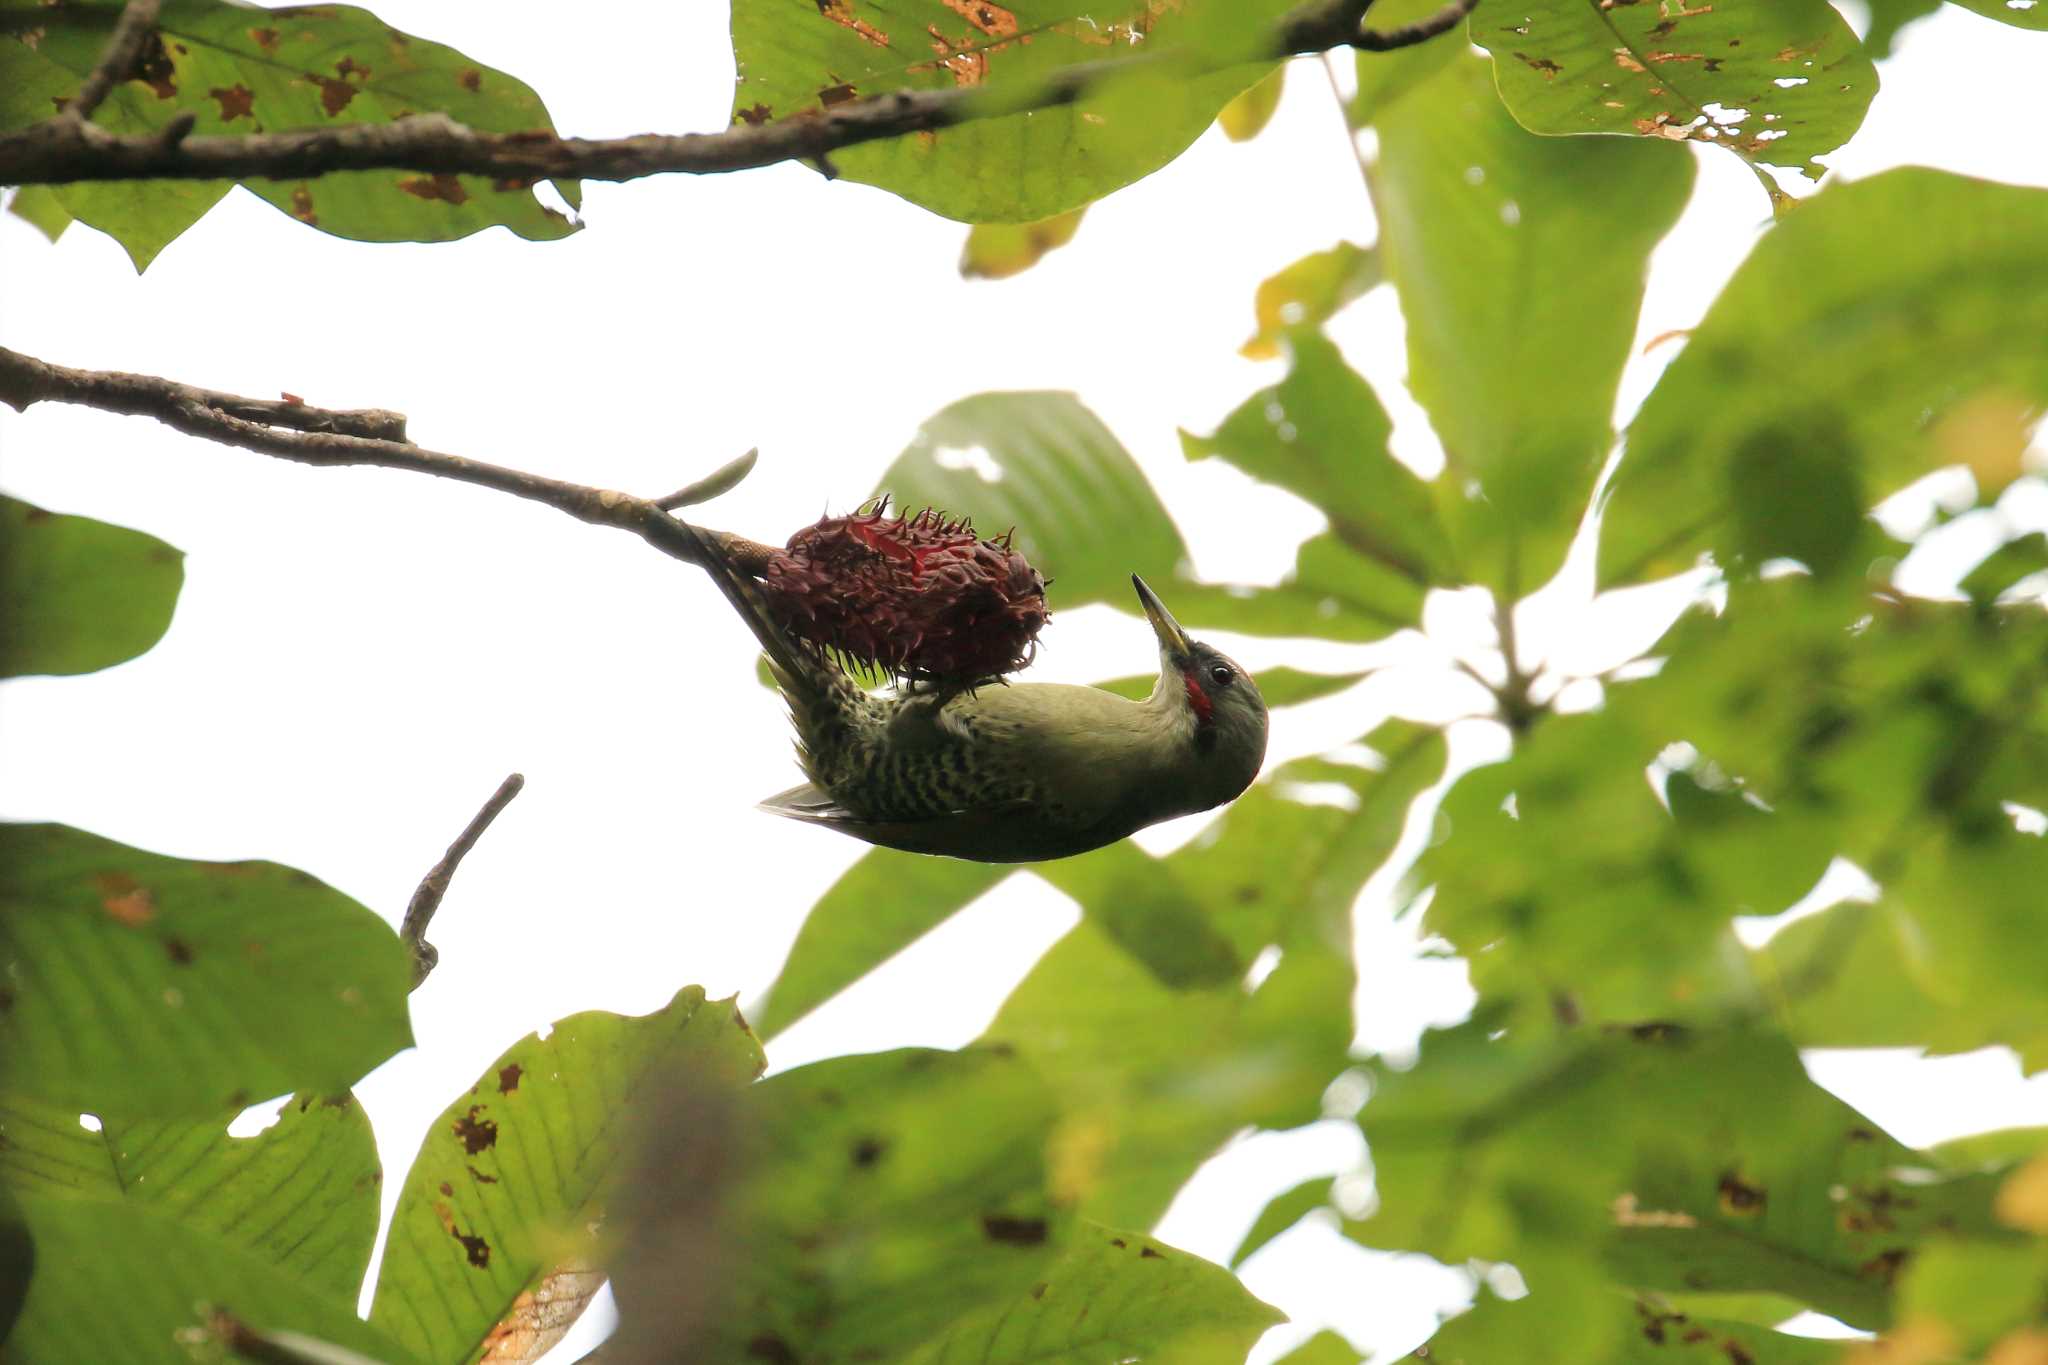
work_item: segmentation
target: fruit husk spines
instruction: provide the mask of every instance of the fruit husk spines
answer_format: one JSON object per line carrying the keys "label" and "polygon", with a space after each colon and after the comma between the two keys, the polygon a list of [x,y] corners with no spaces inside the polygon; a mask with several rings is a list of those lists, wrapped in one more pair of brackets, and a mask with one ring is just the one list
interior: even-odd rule
{"label": "fruit husk spines", "polygon": [[923,685],[971,687],[1021,669],[1030,662],[1038,633],[1048,618],[1042,577],[1013,546],[1010,532],[983,540],[966,517],[950,518],[933,508],[892,518],[885,497],[848,516],[824,518],[798,532],[767,561],[762,577],[763,593],[788,634],[840,662]]}

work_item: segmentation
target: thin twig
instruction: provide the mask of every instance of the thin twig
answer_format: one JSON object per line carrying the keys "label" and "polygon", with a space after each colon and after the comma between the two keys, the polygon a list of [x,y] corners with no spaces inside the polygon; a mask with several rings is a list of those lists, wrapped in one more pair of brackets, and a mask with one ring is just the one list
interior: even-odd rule
{"label": "thin twig", "polygon": [[78,126],[84,126],[117,83],[129,78],[142,54],[143,47],[156,23],[161,0],[128,0],[97,63],[59,116],[63,121]]}
{"label": "thin twig", "polygon": [[530,182],[557,177],[618,182],[661,173],[716,174],[798,160],[829,165],[832,152],[870,142],[1070,104],[1111,82],[1141,70],[1192,74],[1350,46],[1380,52],[1420,43],[1457,25],[1477,0],[1455,0],[1430,19],[1385,33],[1360,27],[1372,0],[1313,0],[1287,16],[1261,40],[1229,58],[1202,59],[1165,51],[1066,67],[1034,83],[897,91],[786,112],[780,117],[709,133],[597,139],[564,138],[543,129],[488,134],[432,112],[381,124],[355,124],[233,136],[164,137],[160,134],[117,135],[80,120],[54,119],[0,138],[0,183],[19,185],[150,179],[301,179],[350,170],[399,169]]}
{"label": "thin twig", "polygon": [[238,1358],[261,1365],[379,1365],[374,1360],[328,1342],[316,1342],[293,1334],[260,1332],[228,1310],[216,1308],[206,1318],[207,1330],[213,1339]]}
{"label": "thin twig", "polygon": [[414,966],[413,988],[417,990],[438,962],[438,952],[423,936],[447,891],[456,869],[497,817],[524,787],[524,777],[516,772],[507,777],[418,886],[409,903],[402,923],[401,938],[413,954]]}
{"label": "thin twig", "polygon": [[194,405],[254,423],[312,433],[329,433],[396,442],[407,441],[405,415],[382,409],[335,410],[312,407],[294,395],[273,401],[248,398],[149,376],[120,372],[83,370],[51,364],[0,348],[0,400],[19,410],[44,399],[79,403],[116,413],[163,417],[172,406]]}

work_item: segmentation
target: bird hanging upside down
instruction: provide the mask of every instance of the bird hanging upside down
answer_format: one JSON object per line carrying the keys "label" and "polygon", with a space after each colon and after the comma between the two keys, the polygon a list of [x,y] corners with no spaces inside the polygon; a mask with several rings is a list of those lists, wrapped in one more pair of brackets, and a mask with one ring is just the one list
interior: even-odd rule
{"label": "bird hanging upside down", "polygon": [[1099,848],[1157,822],[1214,808],[1238,797],[1258,775],[1269,732],[1267,709],[1252,677],[1215,649],[1190,638],[1141,578],[1131,580],[1158,643],[1161,675],[1148,698],[1134,702],[1098,688],[1050,683],[912,686],[876,696],[863,690],[820,650],[797,640],[781,625],[761,588],[702,536],[705,567],[757,638],[788,704],[807,781],[760,803],[774,814],[831,828],[876,845],[990,863],[1050,860]]}

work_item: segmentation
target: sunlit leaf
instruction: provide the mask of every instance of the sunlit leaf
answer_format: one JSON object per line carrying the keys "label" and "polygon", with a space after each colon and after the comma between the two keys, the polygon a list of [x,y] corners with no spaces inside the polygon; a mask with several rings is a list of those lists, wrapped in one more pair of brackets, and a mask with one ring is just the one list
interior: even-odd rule
{"label": "sunlit leaf", "polygon": [[997,93],[1030,88],[1057,70],[1129,56],[1136,41],[1150,54],[1188,53],[1192,66],[1164,62],[1133,78],[1106,84],[1070,105],[988,119],[834,152],[833,166],[843,177],[883,188],[937,213],[969,222],[1033,222],[1079,207],[1159,168],[1191,144],[1232,99],[1268,75],[1270,62],[1202,70],[1231,50],[1246,51],[1255,34],[1290,8],[1283,0],[1256,0],[1234,5],[1163,5],[1131,0],[1102,9],[1064,0],[1012,0],[1011,5],[948,3],[943,0],[834,0],[804,8],[763,0],[737,0],[732,9],[733,46],[740,78],[734,93],[733,120],[751,124],[811,114],[855,98],[902,89],[984,88]]}
{"label": "sunlit leaf", "polygon": [[58,514],[0,495],[0,678],[33,674],[79,675],[125,661],[150,649],[167,631],[184,577],[183,553],[148,534],[78,516]]}
{"label": "sunlit leaf", "polygon": [[960,273],[967,278],[1001,279],[1017,275],[1037,264],[1046,254],[1069,243],[1077,231],[1085,210],[1079,209],[1030,223],[977,223],[969,231],[960,264]]}
{"label": "sunlit leaf", "polygon": [[[1754,555],[1785,551],[1742,532],[1781,507],[1785,518],[1808,514],[1838,522],[1841,498],[1854,495],[1861,510],[1941,465],[1963,462],[1970,452],[1942,445],[1943,419],[1976,402],[2040,409],[2048,400],[2048,350],[2013,342],[2048,327],[2048,193],[1910,167],[1828,188],[1763,237],[1694,331],[1631,425],[1601,529],[1600,571],[1605,582],[1624,582],[1688,567],[1707,549],[1728,566],[1755,569]],[[1816,476],[1814,461],[1824,455],[1830,472]]]}
{"label": "sunlit leaf", "polygon": [[406,1004],[411,967],[395,933],[371,911],[304,873],[269,863],[199,863],[148,853],[60,825],[0,825],[0,962],[5,964],[0,1042],[8,1088],[107,1117],[206,1116],[285,1092],[338,1093],[411,1041]]}
{"label": "sunlit leaf", "polygon": [[909,1358],[910,1365],[1075,1365],[1098,1360],[1158,1360],[1183,1365],[1239,1365],[1257,1338],[1284,1316],[1252,1296],[1227,1270],[1148,1237],[1087,1223],[1076,1230],[1074,1244],[1029,1291],[1012,1302],[983,1308]]}
{"label": "sunlit leaf", "polygon": [[1824,0],[1718,0],[1710,5],[1588,7],[1577,0],[1537,0],[1510,13],[1476,15],[1470,27],[1473,41],[1492,52],[1502,100],[1526,127],[1541,134],[1618,133],[1723,146],[1752,164],[1796,168],[1817,180],[1823,170],[1812,158],[1836,149],[1854,134],[1879,85],[1876,72],[1847,21]]}
{"label": "sunlit leaf", "polygon": [[1453,63],[1379,115],[1380,156],[1373,191],[1382,226],[1380,250],[1407,321],[1410,386],[1429,414],[1449,463],[1439,485],[1463,566],[1471,576],[1514,597],[1535,589],[1558,568],[1610,446],[1615,392],[1636,326],[1648,254],[1679,214],[1691,189],[1693,162],[1681,149],[1613,138],[1543,139],[1524,131],[1502,110],[1487,62],[1474,56]]}
{"label": "sunlit leaf", "polygon": [[764,1064],[760,1048],[729,1001],[707,1002],[701,988],[687,986],[659,1011],[638,1018],[594,1011],[559,1020],[545,1038],[531,1034],[512,1046],[433,1122],[405,1179],[378,1279],[370,1322],[425,1360],[471,1360],[486,1343],[522,1327],[522,1309],[568,1259],[592,1256],[587,1230],[616,1197],[621,1163],[637,1116],[651,1111],[650,1097],[679,1073],[731,1090],[755,1076]]}

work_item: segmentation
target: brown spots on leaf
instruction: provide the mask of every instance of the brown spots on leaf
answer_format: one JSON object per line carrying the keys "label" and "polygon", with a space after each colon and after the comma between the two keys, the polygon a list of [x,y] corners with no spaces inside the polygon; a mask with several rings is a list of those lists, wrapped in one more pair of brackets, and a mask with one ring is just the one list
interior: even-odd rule
{"label": "brown spots on leaf", "polygon": [[366,84],[372,73],[372,68],[357,63],[353,58],[345,56],[335,67],[337,75],[344,79],[354,78],[358,83]]}
{"label": "brown spots on leaf", "polygon": [[454,1135],[463,1145],[467,1155],[474,1156],[494,1146],[498,1136],[498,1124],[494,1121],[480,1116],[485,1106],[471,1105],[465,1115],[457,1119],[451,1127]]}
{"label": "brown spots on leaf", "polygon": [[463,1246],[468,1264],[477,1269],[487,1269],[490,1262],[491,1248],[486,1239],[479,1235],[462,1233],[458,1230],[450,1234]]}
{"label": "brown spots on leaf", "polygon": [[444,172],[430,176],[417,176],[404,178],[398,181],[398,186],[402,191],[428,201],[440,200],[453,205],[460,205],[466,202],[469,194],[456,175]]}
{"label": "brown spots on leaf", "polygon": [[536,182],[534,178],[526,177],[505,177],[493,181],[492,188],[495,193],[511,193],[522,192],[531,188]]}
{"label": "brown spots on leaf", "polygon": [[750,1358],[768,1362],[772,1365],[797,1365],[798,1357],[789,1343],[775,1333],[767,1332],[756,1335],[748,1342],[746,1350]]}
{"label": "brown spots on leaf", "polygon": [[481,1184],[494,1184],[499,1183],[498,1177],[481,1172],[474,1165],[467,1165],[466,1169],[474,1181]]}
{"label": "brown spots on leaf", "polygon": [[253,94],[247,87],[238,83],[232,87],[215,87],[208,92],[209,97],[217,102],[220,108],[220,117],[223,122],[230,122],[239,117],[252,117]]}
{"label": "brown spots on leaf", "polygon": [[857,87],[851,83],[844,83],[821,88],[818,92],[818,98],[821,104],[827,108],[846,103],[858,98]]}
{"label": "brown spots on leaf", "polygon": [[523,1067],[516,1063],[511,1063],[498,1071],[498,1090],[501,1095],[511,1094],[518,1089],[523,1073]]}
{"label": "brown spots on leaf", "polygon": [[1613,58],[1615,65],[1626,71],[1640,74],[1645,73],[1648,69],[1625,48],[1616,48],[1613,54]]}
{"label": "brown spots on leaf", "polygon": [[873,1167],[887,1151],[887,1144],[881,1139],[870,1136],[865,1136],[858,1139],[852,1147],[851,1158],[853,1165],[857,1168],[865,1169]]}
{"label": "brown spots on leaf", "polygon": [[163,941],[168,958],[174,965],[189,966],[194,960],[193,950],[183,939],[172,937]]}
{"label": "brown spots on leaf", "polygon": [[178,94],[178,88],[174,80],[175,70],[160,33],[153,32],[145,43],[127,79],[144,82],[159,99],[170,100]]}
{"label": "brown spots on leaf", "polygon": [[0,985],[0,1014],[10,1013],[14,1006],[16,998],[12,989]]}
{"label": "brown spots on leaf", "polygon": [[1547,58],[1532,58],[1520,51],[1515,51],[1514,57],[1543,75],[1547,81],[1553,79],[1564,70],[1559,63]]}
{"label": "brown spots on leaf", "polygon": [[1704,53],[1692,52],[1653,51],[1646,55],[1649,62],[1661,64],[1672,63],[1704,62],[1706,58]]}
{"label": "brown spots on leaf", "polygon": [[248,35],[264,53],[276,51],[280,37],[278,30],[267,27],[249,28]]}
{"label": "brown spots on leaf", "polygon": [[157,913],[153,893],[125,873],[97,873],[93,879],[101,894],[101,908],[111,918],[125,927],[138,927],[152,921]]}
{"label": "brown spots on leaf", "polygon": [[758,102],[747,108],[736,109],[735,114],[736,121],[752,126],[756,126],[766,122],[772,117],[772,109],[765,104]]}
{"label": "brown spots on leaf", "polygon": [[1909,1252],[1903,1248],[1891,1248],[1866,1261],[1858,1267],[1858,1276],[1876,1281],[1884,1286],[1890,1286],[1909,1257]]}
{"label": "brown spots on leaf", "polygon": [[1016,36],[1020,27],[1013,11],[983,0],[942,0],[946,7],[964,18],[984,35],[1000,39]]}
{"label": "brown spots on leaf", "polygon": [[358,88],[345,79],[310,75],[304,78],[319,87],[321,106],[328,117],[336,117],[345,110],[355,96]]}
{"label": "brown spots on leaf", "polygon": [[534,1361],[560,1341],[587,1306],[605,1277],[586,1264],[567,1263],[547,1273],[533,1289],[521,1292],[486,1336],[477,1365],[507,1365]]}
{"label": "brown spots on leaf", "polygon": [[871,44],[885,48],[890,46],[890,40],[887,34],[857,17],[854,12],[851,0],[815,0],[820,15],[843,27],[847,28]]}
{"label": "brown spots on leaf", "polygon": [[1045,1219],[992,1213],[983,1215],[981,1221],[984,1234],[989,1240],[1007,1245],[1028,1246],[1042,1245],[1047,1239],[1049,1230]]}
{"label": "brown spots on leaf", "polygon": [[1034,1284],[1030,1292],[1034,1300],[1042,1299],[1044,1296],[1049,1286],[1046,1282],[1039,1282]]}
{"label": "brown spots on leaf", "polygon": [[1717,1196],[1721,1210],[1730,1216],[1749,1217],[1760,1215],[1764,1210],[1767,1197],[1764,1188],[1746,1182],[1733,1172],[1723,1173],[1717,1187]]}
{"label": "brown spots on leaf", "polygon": [[457,82],[466,91],[475,93],[480,90],[482,82],[481,72],[474,68],[466,68],[458,73]]}
{"label": "brown spots on leaf", "polygon": [[972,46],[971,40],[964,40],[958,43],[949,38],[935,25],[927,25],[932,50],[939,56],[936,62],[912,68],[916,70],[936,68],[943,69],[950,73],[957,87],[975,86],[983,82],[987,74],[987,53]]}
{"label": "brown spots on leaf", "polygon": [[453,1187],[449,1182],[443,1181],[438,1186],[440,1193],[445,1197],[452,1198],[454,1193]]}
{"label": "brown spots on leaf", "polygon": [[1703,69],[1706,73],[1713,74],[1718,73],[1721,69],[1723,59],[1716,57],[1706,57],[1703,63]]}
{"label": "brown spots on leaf", "polygon": [[1162,1260],[1166,1259],[1162,1253],[1149,1245],[1145,1245],[1140,1247],[1140,1259],[1153,1259]]}

